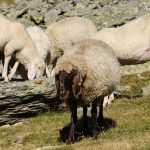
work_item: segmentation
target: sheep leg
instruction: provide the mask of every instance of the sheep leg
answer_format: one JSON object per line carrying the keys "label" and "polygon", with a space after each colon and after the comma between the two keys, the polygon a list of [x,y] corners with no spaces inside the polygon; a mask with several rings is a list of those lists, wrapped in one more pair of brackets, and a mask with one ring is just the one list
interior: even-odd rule
{"label": "sheep leg", "polygon": [[11,59],[11,55],[7,56],[5,56],[4,65],[2,76],[3,77],[5,82],[9,82],[8,75],[7,77],[8,70],[8,66]]}
{"label": "sheep leg", "polygon": [[98,135],[97,126],[97,106],[95,101],[93,102],[92,103],[92,107],[91,111],[92,119],[92,136],[95,138],[93,139],[97,139]]}
{"label": "sheep leg", "polygon": [[48,79],[49,77],[50,79],[51,75],[48,69],[48,66],[46,64],[46,75]]}
{"label": "sheep leg", "polygon": [[103,123],[103,118],[104,120],[103,113],[103,101],[105,100],[102,99],[99,104],[99,115],[97,120],[98,126],[102,125]]}
{"label": "sheep leg", "polygon": [[87,117],[87,106],[84,106],[83,109],[83,132],[84,136],[88,136],[89,135],[89,131]]}
{"label": "sheep leg", "polygon": [[112,103],[115,98],[114,93],[111,93],[109,96],[108,105],[111,104],[111,101]]}
{"label": "sheep leg", "polygon": [[103,107],[106,107],[108,103],[109,99],[109,96],[108,95],[104,97]]}
{"label": "sheep leg", "polygon": [[19,63],[20,62],[16,61],[12,69],[11,70],[9,75],[8,76],[9,81],[11,81],[12,78],[16,71],[18,67]]}
{"label": "sheep leg", "polygon": [[45,69],[46,73],[47,78],[50,78],[51,76],[50,72],[49,71],[48,66],[50,58],[50,54],[48,54],[49,60],[48,57],[45,61],[46,67],[46,71]]}
{"label": "sheep leg", "polygon": [[76,142],[75,141],[75,132],[77,120],[77,102],[75,101],[71,101],[69,107],[70,105],[71,115],[71,129],[70,127],[69,137],[66,143],[68,144]]}
{"label": "sheep leg", "polygon": [[114,98],[115,100],[114,93],[112,93],[109,95],[104,97],[103,107],[105,107],[110,104],[111,104],[112,101],[113,103]]}
{"label": "sheep leg", "polygon": [[4,77],[4,81],[7,82],[9,82],[8,75],[7,77],[8,71],[8,69],[9,63],[11,59],[11,57],[15,50],[13,47],[14,43],[12,42],[14,41],[7,43],[4,49],[4,57],[5,55],[4,62],[4,66],[3,70],[2,77]]}

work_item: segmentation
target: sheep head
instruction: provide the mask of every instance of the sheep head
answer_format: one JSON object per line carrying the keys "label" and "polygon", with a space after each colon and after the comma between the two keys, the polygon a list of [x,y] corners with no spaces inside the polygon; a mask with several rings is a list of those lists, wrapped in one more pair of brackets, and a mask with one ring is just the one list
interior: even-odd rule
{"label": "sheep head", "polygon": [[28,68],[28,74],[27,75],[29,80],[34,80],[32,79],[37,78],[43,76],[43,75],[45,71],[45,65],[44,61],[42,61],[35,63],[31,63],[29,67]]}
{"label": "sheep head", "polygon": [[72,70],[71,73],[68,73],[64,70],[60,71],[56,76],[55,74],[55,79],[57,91],[57,94],[61,99],[66,100],[70,98],[74,98],[78,99],[78,98],[82,91],[81,86],[80,78],[80,74],[79,71],[75,70]]}

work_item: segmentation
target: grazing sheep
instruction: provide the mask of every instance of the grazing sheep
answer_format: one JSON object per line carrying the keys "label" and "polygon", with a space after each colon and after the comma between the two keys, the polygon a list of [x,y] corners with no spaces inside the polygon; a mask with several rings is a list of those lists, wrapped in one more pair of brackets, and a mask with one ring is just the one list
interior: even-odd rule
{"label": "grazing sheep", "polygon": [[[149,36],[150,28],[150,16],[149,14],[138,18],[120,27],[114,28],[106,28],[101,30],[94,35],[93,39],[102,41],[109,45],[111,47],[112,47],[114,52],[118,59],[118,60],[121,64],[122,65],[132,65],[144,63],[150,60],[150,34]],[[107,99],[111,103],[110,101],[113,100],[113,95],[109,96],[112,97],[111,100],[108,99],[107,98],[104,104],[105,106],[107,103]]]}
{"label": "grazing sheep", "polygon": [[[102,42],[94,40],[84,40],[86,41],[77,42],[74,46],[70,47],[68,51],[62,56],[58,59],[55,67],[53,73],[55,76],[55,80],[57,89],[57,93],[66,103],[70,108],[72,115],[72,123],[68,140],[67,142],[74,142],[74,135],[76,126],[77,118],[77,104],[83,106],[84,126],[84,135],[88,131],[87,118],[87,105],[92,101],[92,108],[91,112],[93,120],[93,125],[92,134],[96,139],[98,135],[97,130],[97,122],[100,124],[101,119],[103,119],[103,98],[114,90],[119,82],[120,78],[120,69],[119,64],[115,55],[110,47],[106,44]],[[97,108],[96,108],[99,103],[100,107],[98,121],[97,118]]]}
{"label": "grazing sheep", "polygon": [[64,52],[67,48],[68,47],[72,46],[75,43],[82,40],[91,38],[97,31],[95,24],[90,20],[86,18],[80,17],[70,17],[59,21],[51,24],[52,25],[49,25],[46,32],[52,45],[51,52],[51,62],[52,62],[54,66],[58,58],[64,53]]}
{"label": "grazing sheep", "polygon": [[[47,36],[41,28],[37,26],[30,26],[26,28],[27,32],[31,38],[33,42],[35,45],[36,49],[38,52],[41,58],[45,61],[46,66],[45,70],[46,68],[45,72],[47,77],[50,77],[50,74],[48,69],[48,65],[50,61],[50,51],[51,45],[49,40]],[[21,75],[24,78],[22,79],[26,79],[26,72],[23,66],[21,65],[19,65],[18,70]],[[13,73],[11,69],[11,74],[8,75],[10,80],[11,80],[11,79],[13,75],[14,71],[13,70]]]}
{"label": "grazing sheep", "polygon": [[43,57],[41,58],[45,61],[46,67],[46,73],[47,77],[50,77],[50,74],[48,69],[48,65],[50,61],[50,54],[51,44],[48,37],[45,33],[40,27],[36,26],[29,26],[31,27],[27,27],[26,29],[31,38],[35,45],[39,53],[40,57]]}
{"label": "grazing sheep", "polygon": [[31,80],[35,78],[43,75],[45,68],[45,64],[42,58],[41,59],[32,41],[25,29],[24,26],[17,22],[8,20],[7,18],[1,15],[0,16],[0,51],[1,53],[4,52],[4,67],[2,75],[3,78],[4,76],[4,81],[9,82],[8,73],[8,67],[10,60],[14,55],[17,61],[16,61],[13,69],[15,70],[20,62],[26,68],[28,72],[28,76],[29,80]]}

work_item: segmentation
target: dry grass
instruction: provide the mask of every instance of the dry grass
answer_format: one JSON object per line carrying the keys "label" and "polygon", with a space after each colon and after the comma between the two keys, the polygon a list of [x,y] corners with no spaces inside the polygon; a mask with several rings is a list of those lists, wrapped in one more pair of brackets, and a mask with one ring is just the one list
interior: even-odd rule
{"label": "dry grass", "polygon": [[[47,145],[52,146],[59,146],[61,147],[52,148],[50,149],[65,150],[73,150],[75,149],[80,150],[84,150],[88,148],[88,150],[95,150],[99,149],[104,150],[138,150],[146,150],[150,149],[150,108],[149,97],[145,97],[141,98],[133,99],[127,100],[129,99],[124,99],[116,100],[112,105],[107,107],[104,111],[105,117],[105,126],[101,130],[98,141],[93,140],[91,137],[87,138],[83,138],[83,139],[76,143],[71,145],[67,145],[62,141],[66,139],[69,130],[68,126],[70,122],[70,112],[51,112],[43,114],[34,118],[23,120],[23,124],[21,126],[17,127],[0,128],[0,150],[30,150]],[[79,117],[78,132],[81,128],[81,123],[82,119]],[[80,117],[82,114],[82,112],[78,112]]]}
{"label": "dry grass", "polygon": [[0,4],[3,3],[10,4],[14,3],[14,0],[0,0]]}

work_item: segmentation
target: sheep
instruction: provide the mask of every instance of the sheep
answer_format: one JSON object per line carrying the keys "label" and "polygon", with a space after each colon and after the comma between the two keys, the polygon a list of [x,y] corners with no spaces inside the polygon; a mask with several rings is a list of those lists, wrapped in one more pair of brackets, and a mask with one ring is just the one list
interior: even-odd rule
{"label": "sheep", "polygon": [[16,61],[13,69],[14,69],[15,71],[19,63],[23,65],[27,70],[28,72],[27,76],[28,75],[29,80],[31,80],[35,78],[35,77],[39,77],[43,75],[45,68],[45,64],[42,58],[41,59],[31,39],[25,29],[23,25],[17,22],[13,21],[11,21],[2,15],[0,15],[0,52],[3,53],[4,53],[4,66],[3,70],[2,77],[4,77],[4,81],[9,82],[8,73],[8,66],[11,59],[14,55],[17,61]]}
{"label": "sheep", "polygon": [[[50,77],[50,72],[49,74],[48,66],[50,59],[50,51],[51,45],[49,40],[47,36],[41,28],[37,26],[28,26],[26,29],[27,32],[31,38],[36,47],[36,49],[38,52],[41,58],[45,61],[46,66],[45,70],[46,68],[45,72],[46,70],[46,76],[49,77]],[[24,66],[19,66],[18,68],[18,72],[20,73],[24,80],[25,78],[26,80],[26,72],[24,68],[22,67]],[[10,73],[9,78],[10,80],[13,75],[13,73],[11,69],[11,75]]]}
{"label": "sheep", "polygon": [[[74,135],[76,126],[77,118],[77,104],[81,105],[83,108],[84,127],[83,132],[85,135],[88,133],[87,116],[87,105],[92,102],[92,107],[91,112],[93,120],[93,125],[92,134],[96,139],[98,135],[97,128],[97,121],[99,125],[103,117],[103,98],[114,90],[119,82],[120,78],[120,66],[118,61],[115,55],[112,50],[108,45],[103,42],[98,41],[94,40],[84,40],[77,43],[70,47],[68,51],[62,56],[58,59],[56,65],[54,69],[53,74],[55,78],[56,87],[58,96],[65,101],[65,102],[70,108],[72,115],[72,124],[70,130],[69,137],[67,143],[75,142]],[[99,103],[100,109],[98,119],[97,116],[97,108],[96,108]]]}
{"label": "sheep", "polygon": [[54,65],[59,57],[64,53],[67,48],[71,46],[78,41],[79,41],[90,38],[97,32],[97,29],[94,23],[90,20],[86,18],[80,17],[68,17],[57,22],[50,24],[47,29],[46,32],[52,45],[51,52],[51,63]]}
{"label": "sheep", "polygon": [[[109,45],[109,46],[113,48],[113,50],[119,61],[121,65],[132,65],[144,63],[150,60],[150,35],[149,37],[150,28],[149,23],[150,25],[150,14],[149,14],[138,18],[122,26],[115,28],[106,28],[101,30],[95,34],[92,38],[93,39],[102,41]],[[114,96],[112,95],[109,97],[113,97],[110,100],[108,99],[105,101],[104,106],[107,104],[107,100],[111,103],[110,101],[112,101]]]}
{"label": "sheep", "polygon": [[36,26],[30,26],[26,28],[27,31],[34,43],[39,53],[40,57],[42,57],[45,62],[46,66],[46,73],[47,77],[50,77],[50,74],[48,69],[48,65],[50,61],[50,54],[51,44],[48,37],[45,33],[40,27]]}
{"label": "sheep", "polygon": [[108,95],[104,98],[103,107],[105,107],[110,104],[111,104],[111,102],[115,99],[114,94],[115,93],[110,93],[112,94]]}

